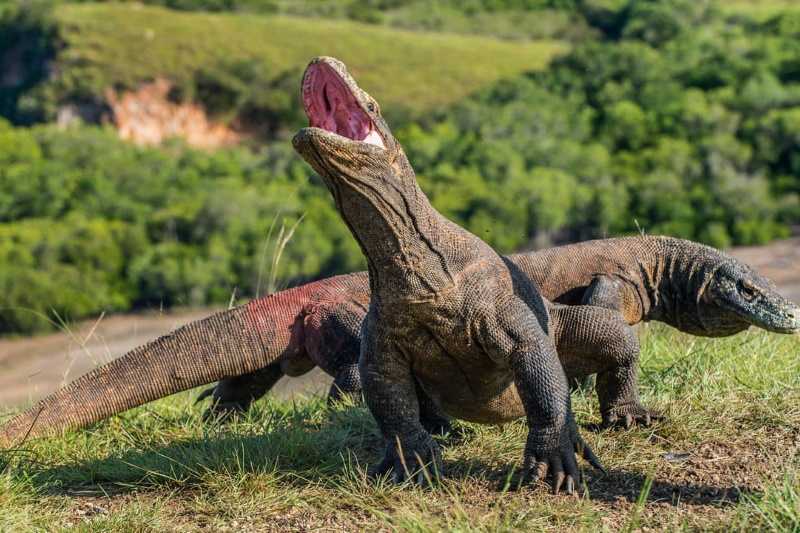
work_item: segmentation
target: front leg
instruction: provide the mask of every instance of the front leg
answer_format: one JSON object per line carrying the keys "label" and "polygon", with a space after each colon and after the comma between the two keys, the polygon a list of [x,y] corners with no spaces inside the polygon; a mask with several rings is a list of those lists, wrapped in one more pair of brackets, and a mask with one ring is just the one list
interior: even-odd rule
{"label": "front leg", "polygon": [[619,427],[630,428],[634,423],[648,426],[654,421],[663,419],[657,412],[645,407],[640,400],[637,388],[637,381],[638,367],[635,363],[631,365],[621,365],[597,374],[596,389],[600,403],[601,414],[604,428]]}
{"label": "front leg", "polygon": [[382,323],[379,327],[374,327],[369,315],[364,325],[360,371],[365,401],[376,420],[386,443],[385,453],[379,465],[370,471],[371,477],[389,473],[392,483],[400,483],[409,478],[422,485],[426,469],[431,477],[438,477],[442,467],[441,453],[438,446],[420,422],[420,412],[415,380],[412,374],[410,363],[390,340],[392,336],[381,332],[387,330]]}
{"label": "front leg", "polygon": [[488,315],[479,328],[480,342],[489,352],[490,357],[498,361],[505,361],[512,369],[517,390],[525,411],[529,428],[529,433],[525,449],[523,476],[541,479],[549,472],[554,492],[558,492],[562,486],[571,494],[580,483],[580,473],[575,455],[579,454],[593,466],[602,470],[599,461],[589,447],[582,440],[572,413],[567,378],[561,366],[551,339],[545,334],[531,309],[523,302],[512,295],[507,295],[506,299],[498,301],[495,317]]}
{"label": "front leg", "polygon": [[361,396],[362,388],[357,359],[357,356],[354,362],[343,365],[337,372],[330,389],[327,402],[329,406],[334,405],[347,399],[355,403],[359,401]]}
{"label": "front leg", "polygon": [[431,398],[418,381],[416,383],[416,389],[419,406],[420,417],[420,422],[427,432],[432,435],[445,437],[451,433],[452,429],[450,416],[446,413],[438,403]]}
{"label": "front leg", "polygon": [[634,423],[649,424],[659,417],[642,405],[638,391],[638,367],[639,345],[635,334],[624,318],[619,312],[595,306],[565,306],[554,304],[550,312],[553,337],[560,361],[569,379],[581,379],[597,373],[596,385],[604,427],[619,426],[629,427]]}

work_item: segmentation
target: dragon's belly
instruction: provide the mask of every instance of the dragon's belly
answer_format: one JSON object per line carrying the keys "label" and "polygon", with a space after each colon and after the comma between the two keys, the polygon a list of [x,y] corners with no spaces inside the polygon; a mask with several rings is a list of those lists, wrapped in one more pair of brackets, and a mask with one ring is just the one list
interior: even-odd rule
{"label": "dragon's belly", "polygon": [[443,409],[453,417],[471,422],[482,423],[498,423],[512,421],[525,415],[524,409],[511,375],[504,387],[488,387],[482,390],[469,389],[464,393],[451,385],[447,389],[437,388],[440,393],[438,400]]}
{"label": "dragon's belly", "polygon": [[525,415],[511,369],[492,360],[469,339],[458,335],[451,335],[446,339],[439,339],[430,343],[424,357],[414,357],[412,364],[412,372],[432,398],[451,416],[472,422],[483,423],[497,423],[510,421]]}
{"label": "dragon's belly", "polygon": [[526,415],[516,386],[510,358],[514,355],[498,352],[490,355],[483,346],[487,332],[481,330],[487,323],[494,324],[493,317],[485,321],[486,315],[498,312],[496,293],[509,289],[490,276],[493,282],[469,280],[469,286],[478,287],[477,291],[454,291],[431,301],[404,305],[394,304],[391,309],[382,313],[386,330],[393,333],[394,342],[401,346],[399,350],[410,363],[412,373],[428,394],[451,416],[473,422],[484,423],[497,423],[510,421]]}

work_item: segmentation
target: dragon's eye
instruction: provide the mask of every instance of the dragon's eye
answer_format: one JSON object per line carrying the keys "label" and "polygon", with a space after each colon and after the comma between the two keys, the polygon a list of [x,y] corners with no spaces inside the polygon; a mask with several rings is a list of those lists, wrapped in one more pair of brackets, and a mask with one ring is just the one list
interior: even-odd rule
{"label": "dragon's eye", "polygon": [[370,103],[367,106],[367,107],[370,112],[374,112],[375,111],[375,107],[374,104]]}
{"label": "dragon's eye", "polygon": [[748,300],[748,301],[753,299],[756,295],[756,290],[753,288],[749,286],[742,286],[740,291],[743,297]]}

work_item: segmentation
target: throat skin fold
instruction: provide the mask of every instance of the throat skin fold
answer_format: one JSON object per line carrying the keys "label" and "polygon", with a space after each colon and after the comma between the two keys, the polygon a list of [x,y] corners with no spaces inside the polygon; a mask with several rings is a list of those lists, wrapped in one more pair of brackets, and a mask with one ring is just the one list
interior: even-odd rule
{"label": "throat skin fold", "polygon": [[[329,185],[337,208],[365,254],[370,275],[372,294],[383,301],[421,302],[435,299],[436,295],[451,290],[456,283],[456,276],[451,268],[454,247],[464,255],[463,262],[470,261],[469,242],[449,239],[444,249],[438,232],[433,230],[450,223],[433,208],[416,184],[416,180],[410,166],[397,162],[389,167],[392,173],[376,172],[370,176],[370,169],[365,166],[352,175],[344,175],[340,178],[350,181],[351,187],[341,189],[335,182]],[[374,187],[373,180],[380,180],[389,185],[380,191]],[[400,277],[405,280],[403,287],[392,281]],[[403,190],[398,186],[405,183],[410,190]],[[398,159],[404,160],[406,156],[402,155]]]}

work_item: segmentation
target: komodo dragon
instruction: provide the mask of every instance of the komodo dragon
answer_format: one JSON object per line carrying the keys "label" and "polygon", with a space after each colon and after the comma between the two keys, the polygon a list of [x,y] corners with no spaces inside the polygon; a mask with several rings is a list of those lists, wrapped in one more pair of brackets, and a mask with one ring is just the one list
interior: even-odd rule
{"label": "komodo dragon", "polygon": [[[773,283],[727,253],[702,244],[675,238],[656,236],[641,236],[597,240],[532,252],[511,254],[507,257],[526,274],[545,298],[564,304],[590,304],[620,311],[630,325],[643,321],[662,321],[686,333],[700,336],[719,337],[735,334],[753,325],[775,333],[797,333],[800,329],[800,308],[779,295]],[[290,302],[292,307],[283,314],[286,322],[306,317],[306,353],[297,355],[306,359],[305,367],[311,368],[316,364],[335,379],[328,399],[334,400],[343,394],[360,396],[361,388],[357,373],[361,321],[366,313],[369,297],[367,272],[352,275],[346,289],[334,292],[327,288],[339,285],[339,276],[314,282],[306,299]],[[281,375],[280,364],[276,363],[263,369],[220,381],[217,386],[204,392],[199,399],[213,394],[213,405],[208,415],[223,416],[248,409],[251,403],[265,394]],[[608,408],[613,402],[605,401],[602,389],[599,393],[604,424],[629,426],[634,422],[648,423],[648,410],[639,404],[625,412]],[[560,336],[555,345],[568,377],[578,379],[590,374],[581,360],[594,354],[569,349]],[[628,361],[622,351],[615,357],[617,361],[599,381],[601,386]],[[629,398],[628,405],[635,405],[631,390],[621,394]],[[560,311],[556,311],[553,321],[558,321]],[[622,388],[612,382],[610,388]]]}
{"label": "komodo dragon", "polygon": [[[310,367],[291,358],[291,352],[303,348],[302,332],[309,316],[289,317],[288,328],[280,305],[272,307],[274,314],[260,312],[260,307],[301,300],[310,290],[308,285],[197,321],[135,350],[77,380],[32,407],[0,428],[0,447],[10,447],[26,438],[83,426],[123,410],[195,386],[268,367],[290,374],[306,370]],[[473,368],[471,385],[485,403],[483,412],[458,398],[437,395],[435,400],[461,416],[490,421],[522,417],[524,404],[531,430],[525,452],[525,470],[539,476],[548,467],[552,475],[556,492],[562,485],[571,493],[579,476],[574,452],[579,451],[593,465],[600,466],[592,451],[583,444],[570,409],[566,378],[557,358],[553,344],[540,323],[549,328],[545,306],[527,278],[514,265],[494,253],[484,243],[442,218],[454,237],[465,236],[462,260],[480,259],[467,272],[485,271],[493,285],[485,295],[472,295],[481,306],[491,302],[482,297],[493,295],[500,312],[488,309],[480,315],[474,302],[457,309],[451,300],[451,311],[475,313],[479,320],[472,323],[476,330],[469,332],[475,342],[493,343],[497,346],[466,346],[466,353],[480,356],[479,368]],[[611,347],[618,341],[630,348],[630,358],[636,360],[636,338],[626,334],[627,325],[619,312],[593,307],[561,307],[564,316],[572,314],[577,318],[563,320],[564,327],[588,326],[574,333],[565,331],[563,336],[584,340],[577,343],[584,347]],[[407,433],[402,435],[407,453],[422,453],[439,463],[438,447],[423,428],[416,413],[410,425],[420,430],[417,446],[408,446]],[[389,446],[389,455],[398,478],[402,476],[402,464],[411,465],[414,457],[397,458]],[[358,276],[340,276],[337,283],[325,286],[333,294]],[[440,273],[450,279],[456,272],[448,266]],[[352,295],[339,300],[346,307],[354,304]],[[402,152],[386,128],[386,140]],[[493,361],[479,354],[485,351],[500,359]],[[522,401],[516,391],[515,380],[521,384]],[[591,328],[591,323],[603,323],[607,328]],[[322,338],[333,331],[317,330]],[[526,298],[526,302],[514,295],[514,291]],[[405,405],[403,399],[395,396],[395,401]],[[262,336],[276,334],[269,341]],[[413,174],[408,175],[417,189]],[[559,336],[552,324],[554,338]],[[608,326],[616,320],[617,328]]]}
{"label": "komodo dragon", "polygon": [[[385,454],[379,465],[371,470],[372,475],[389,474],[394,483],[409,479],[421,484],[426,470],[435,478],[441,471],[442,460],[438,444],[420,422],[419,389],[450,416],[478,423],[499,423],[525,416],[529,430],[524,450],[523,479],[549,476],[555,494],[563,487],[572,494],[581,479],[576,452],[597,468],[601,468],[597,458],[581,439],[571,408],[568,382],[551,339],[548,305],[529,280],[515,265],[492,250],[484,241],[442,216],[431,205],[418,184],[409,161],[381,115],[376,101],[357,86],[339,60],[319,56],[308,65],[302,80],[302,101],[311,125],[295,134],[292,141],[295,150],[319,173],[333,197],[336,208],[366,256],[371,290],[370,306],[363,323],[359,367],[364,399],[385,439]],[[602,331],[602,323],[589,324],[572,321],[561,325]]]}

